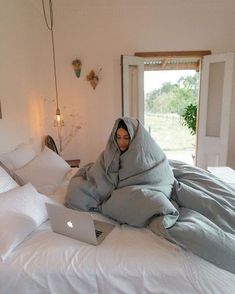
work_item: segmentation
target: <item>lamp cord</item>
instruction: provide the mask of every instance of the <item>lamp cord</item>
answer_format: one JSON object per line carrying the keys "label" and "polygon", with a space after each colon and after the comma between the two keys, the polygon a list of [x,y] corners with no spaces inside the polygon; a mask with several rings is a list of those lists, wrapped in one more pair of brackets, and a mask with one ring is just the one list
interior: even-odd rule
{"label": "lamp cord", "polygon": [[45,5],[44,1],[46,0],[42,0],[43,11],[44,17],[46,23],[47,29],[51,31],[51,38],[52,46],[53,60],[54,78],[55,82],[56,100],[57,110],[56,110],[58,114],[60,114],[59,107],[58,91],[57,82],[56,65],[55,48],[54,42],[53,21],[53,13],[52,0],[49,0],[50,18],[50,23],[48,23],[48,21],[45,10]]}

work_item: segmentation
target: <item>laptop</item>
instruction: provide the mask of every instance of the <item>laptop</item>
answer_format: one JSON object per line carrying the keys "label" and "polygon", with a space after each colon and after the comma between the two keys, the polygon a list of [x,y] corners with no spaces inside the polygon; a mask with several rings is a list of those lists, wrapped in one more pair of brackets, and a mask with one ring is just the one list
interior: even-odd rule
{"label": "laptop", "polygon": [[105,238],[113,229],[115,226],[112,224],[96,220],[93,220],[91,213],[87,212],[83,212],[67,208],[58,204],[46,203],[46,206],[52,229],[54,232],[65,235],[72,238],[91,244],[96,245],[100,244]]}

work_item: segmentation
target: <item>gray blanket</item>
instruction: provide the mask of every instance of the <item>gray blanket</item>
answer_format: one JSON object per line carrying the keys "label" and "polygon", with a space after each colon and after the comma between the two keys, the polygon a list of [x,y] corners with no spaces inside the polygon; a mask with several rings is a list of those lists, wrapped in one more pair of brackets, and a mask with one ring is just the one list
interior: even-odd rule
{"label": "gray blanket", "polygon": [[90,164],[80,169],[78,173],[71,180],[67,194],[67,206],[76,209],[87,211],[99,211],[105,215],[116,220],[120,223],[124,223],[138,227],[148,226],[154,232],[188,249],[207,260],[235,274],[235,191],[231,188],[207,172],[180,162],[171,161],[170,165],[164,153],[140,123],[136,119],[124,118],[131,138],[131,142],[127,151],[121,155],[115,139],[115,134],[119,119],[115,124],[104,151],[94,164]]}
{"label": "gray blanket", "polygon": [[190,250],[201,257],[213,263],[222,268],[235,274],[235,190],[231,187],[208,172],[199,168],[181,162],[173,161],[169,161],[174,173],[175,179],[171,200],[178,204],[179,217],[174,225],[170,228],[166,229],[158,218],[154,218],[149,225],[150,229],[154,232],[163,236],[169,240],[174,242]]}

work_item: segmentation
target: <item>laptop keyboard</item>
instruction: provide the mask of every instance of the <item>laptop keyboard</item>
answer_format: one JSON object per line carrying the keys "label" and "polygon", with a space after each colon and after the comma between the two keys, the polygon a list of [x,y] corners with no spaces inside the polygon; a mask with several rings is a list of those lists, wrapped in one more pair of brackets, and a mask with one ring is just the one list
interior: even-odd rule
{"label": "laptop keyboard", "polygon": [[96,230],[95,229],[96,234],[96,238],[98,238],[102,233],[102,231]]}

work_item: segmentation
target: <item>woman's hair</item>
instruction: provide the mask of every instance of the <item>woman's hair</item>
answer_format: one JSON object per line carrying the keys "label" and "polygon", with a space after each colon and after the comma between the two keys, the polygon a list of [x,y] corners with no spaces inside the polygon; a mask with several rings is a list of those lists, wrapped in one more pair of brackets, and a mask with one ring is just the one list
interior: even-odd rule
{"label": "woman's hair", "polygon": [[[115,139],[117,142],[117,133],[118,129],[122,128],[123,129],[126,131],[129,137],[129,141],[130,140],[130,136],[127,126],[124,121],[125,120],[120,119],[120,120],[117,127],[115,134]],[[122,151],[121,151],[119,147],[119,149],[121,153],[121,154],[125,153],[129,146],[127,146],[126,150]]]}
{"label": "woman's hair", "polygon": [[118,124],[117,129],[117,131],[120,127],[121,128],[127,131],[127,132],[129,136],[130,137],[128,129],[124,121],[121,119]]}

